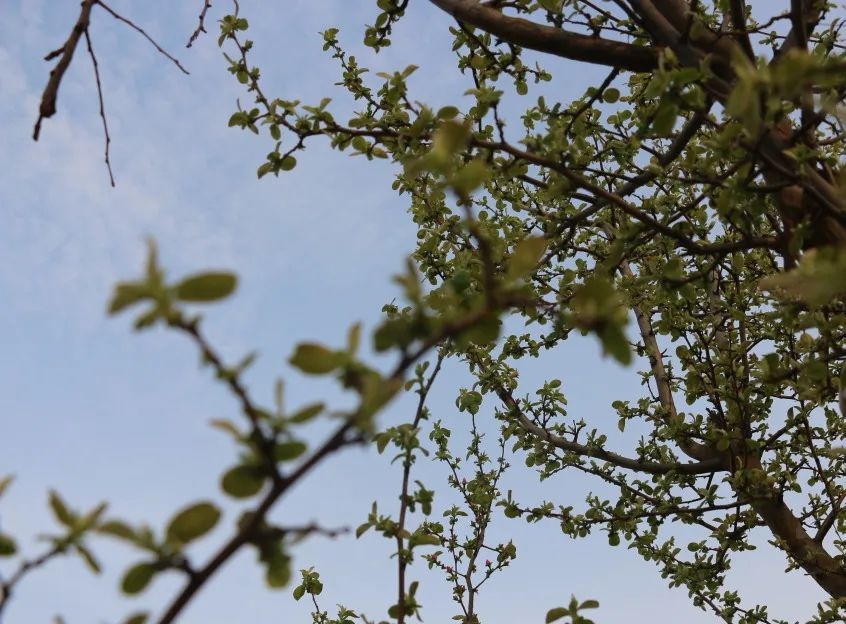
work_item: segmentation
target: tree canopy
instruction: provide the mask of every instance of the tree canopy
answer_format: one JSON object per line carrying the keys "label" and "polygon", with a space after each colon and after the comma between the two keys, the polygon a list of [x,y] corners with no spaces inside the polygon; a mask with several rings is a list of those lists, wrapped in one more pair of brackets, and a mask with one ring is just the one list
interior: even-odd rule
{"label": "tree canopy", "polygon": [[[319,402],[289,412],[280,394],[273,408],[258,405],[241,378],[251,359],[229,364],[209,341],[192,306],[224,299],[236,289],[234,274],[213,271],[171,281],[158,261],[154,242],[142,277],[117,284],[108,312],[139,311],[136,329],[162,324],[184,335],[239,403],[242,418],[215,422],[240,448],[219,482],[225,495],[251,501],[230,536],[207,562],[196,562],[186,547],[216,526],[221,514],[213,501],[191,502],[161,530],[110,517],[103,506],[78,514],[51,492],[50,507],[63,528],[43,555],[25,558],[1,582],[0,611],[28,571],[63,553],[76,552],[97,570],[93,538],[104,534],[130,543],[144,554],[127,569],[121,590],[139,594],[159,573],[183,574],[184,585],[168,604],[130,617],[125,624],[175,622],[200,588],[243,547],[255,547],[270,587],[291,587],[294,599],[313,599],[314,622],[381,621],[386,615],[323,610],[319,570],[294,571],[295,542],[309,534],[333,532],[317,525],[275,526],[266,514],[317,465],[349,445],[368,445],[395,458],[401,486],[396,509],[374,509],[354,535],[375,531],[395,543],[397,583],[386,605],[389,621],[406,622],[419,613],[414,565],[440,569],[454,596],[458,622],[477,623],[481,586],[518,556],[513,542],[491,543],[486,533],[493,519],[556,524],[566,540],[604,531],[611,546],[625,543],[718,620],[743,623],[783,621],[765,605],[747,604],[725,580],[733,561],[751,548],[749,532],[763,527],[790,567],[830,595],[810,622],[839,622],[846,612],[846,472],[844,442],[846,435],[846,181],[843,104],[846,78],[843,6],[818,0],[779,2],[655,0],[429,0],[429,14],[450,29],[457,66],[467,80],[467,99],[436,107],[408,86],[415,65],[373,75],[343,48],[338,29],[327,23],[322,46],[337,62],[339,84],[357,103],[354,112],[336,111],[331,100],[302,103],[295,93],[270,93],[252,56],[248,8],[220,15],[205,1],[189,46],[219,18],[218,46],[244,94],[228,125],[253,132],[272,149],[257,167],[257,177],[292,175],[314,141],[327,140],[334,149],[396,166],[392,183],[418,229],[406,271],[396,278],[403,300],[389,303],[371,341],[394,360],[385,371],[360,356],[361,326],[353,325],[343,347],[302,342],[289,361],[304,374],[330,377],[359,397],[357,407],[338,415]],[[609,367],[623,367],[643,384],[637,400],[609,394],[608,407],[630,447],[617,447],[593,417],[569,415],[563,382],[553,377],[536,389],[520,384],[520,367],[531,358],[562,349],[577,334],[593,336]],[[49,125],[66,67],[85,51],[96,60],[87,29],[91,20],[108,13],[128,22],[100,0],[84,0],[66,43],[47,57],[56,61],[44,91],[33,136],[49,143]],[[430,419],[426,398],[445,360],[462,362],[475,381],[457,392],[456,409],[471,416],[467,449],[455,448],[452,421]],[[587,500],[530,501],[500,486],[504,471],[524,468],[549,481],[577,471],[597,485]],[[532,84],[571,80],[544,67],[550,56],[599,67],[605,74],[572,102],[528,95]],[[363,42],[386,55],[409,0],[377,0]],[[417,393],[417,411],[407,423],[384,422],[379,413],[401,392]],[[594,600],[551,606],[546,621],[587,622]],[[413,474],[419,461],[442,461],[452,475],[446,484],[422,484]],[[334,419],[334,430],[320,442],[305,438],[302,427],[316,419]],[[433,514],[433,501],[450,488],[460,500],[442,515]],[[15,540],[0,534],[0,555],[15,556]],[[110,136],[100,94],[108,165]]]}

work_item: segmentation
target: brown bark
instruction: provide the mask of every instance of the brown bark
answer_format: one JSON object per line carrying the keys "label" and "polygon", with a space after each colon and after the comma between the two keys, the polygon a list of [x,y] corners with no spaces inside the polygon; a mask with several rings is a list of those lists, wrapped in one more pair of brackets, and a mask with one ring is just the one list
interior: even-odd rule
{"label": "brown bark", "polygon": [[433,4],[462,22],[476,27],[516,45],[574,60],[638,72],[649,72],[657,67],[660,48],[639,46],[618,41],[585,35],[537,23],[521,18],[508,16],[475,0],[429,0]]}
{"label": "brown bark", "polygon": [[[833,598],[846,598],[846,570],[817,542],[807,533],[801,523],[776,492],[772,491],[768,496],[749,496],[749,503],[769,528],[773,535],[779,539],[786,552]],[[751,456],[745,460],[745,469],[761,469],[760,460]]]}

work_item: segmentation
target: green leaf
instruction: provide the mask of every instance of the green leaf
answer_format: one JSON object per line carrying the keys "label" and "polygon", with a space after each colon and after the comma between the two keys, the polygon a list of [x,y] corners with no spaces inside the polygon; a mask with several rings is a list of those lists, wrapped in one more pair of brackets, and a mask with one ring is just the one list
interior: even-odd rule
{"label": "green leaf", "polygon": [[92,553],[84,546],[78,543],[75,547],[77,552],[89,568],[96,574],[101,573],[101,567],[99,563]]}
{"label": "green leaf", "polygon": [[590,599],[582,602],[579,606],[579,610],[599,608],[600,604],[597,600]]}
{"label": "green leaf", "polygon": [[550,623],[560,619],[570,614],[570,612],[568,609],[561,607],[551,609],[547,612],[545,620],[546,624],[550,624]]}
{"label": "green leaf", "polygon": [[526,278],[536,269],[546,250],[547,246],[547,242],[545,238],[541,237],[529,237],[518,242],[507,262],[507,274],[510,279]]}
{"label": "green leaf", "polygon": [[356,538],[359,538],[372,527],[372,523],[368,522],[362,524],[356,529],[355,534]]}
{"label": "green leaf", "polygon": [[429,545],[438,546],[442,543],[440,539],[437,535],[427,534],[420,534],[416,535],[413,535],[410,541],[412,545]]}
{"label": "green leaf", "polygon": [[676,122],[678,111],[678,106],[672,100],[666,99],[660,103],[652,122],[652,131],[655,135],[662,136],[666,136],[670,134],[674,127]]}
{"label": "green leaf", "polygon": [[620,91],[615,88],[607,88],[603,93],[603,100],[607,103],[615,103],[619,100],[620,96]]}
{"label": "green leaf", "polygon": [[132,615],[126,620],[125,620],[124,624],[146,624],[149,617],[149,613],[145,612],[140,612]]}
{"label": "green leaf", "polygon": [[220,510],[210,502],[200,502],[183,510],[172,518],[166,530],[167,541],[186,544],[204,535],[213,529],[219,521],[221,514]]}
{"label": "green leaf", "polygon": [[113,315],[132,305],[141,301],[149,297],[149,290],[146,285],[135,282],[121,282],[116,285],[113,295],[108,307],[108,313]]}
{"label": "green leaf", "polygon": [[627,366],[632,363],[632,353],[631,346],[622,327],[615,324],[610,324],[597,331],[602,344],[604,353],[609,354],[622,365]]}
{"label": "green leaf", "polygon": [[156,568],[152,563],[146,562],[142,562],[131,567],[125,574],[121,583],[121,588],[123,592],[129,595],[134,595],[143,591],[149,584],[156,572]]}
{"label": "green leaf", "polygon": [[819,306],[846,292],[846,250],[833,247],[825,247],[806,251],[796,269],[772,275],[760,281],[759,287],[772,293],[780,299],[796,299],[807,302],[810,306]]}
{"label": "green leaf", "polygon": [[454,191],[461,196],[467,196],[482,185],[486,181],[491,177],[491,168],[483,159],[473,159],[453,174],[449,181]]}
{"label": "green leaf", "polygon": [[292,573],[291,570],[291,560],[289,556],[280,551],[272,555],[266,562],[266,569],[265,578],[269,587],[274,588],[281,588],[286,586],[290,581]]}
{"label": "green leaf", "polygon": [[446,120],[441,123],[433,138],[432,153],[436,159],[442,161],[447,160],[466,145],[470,135],[470,129],[468,125],[452,120]]}
{"label": "green leaf", "polygon": [[325,404],[321,402],[305,406],[290,416],[289,422],[298,424],[302,424],[310,421],[325,409]]}
{"label": "green leaf", "polygon": [[455,339],[456,347],[461,350],[465,349],[472,344],[482,346],[488,345],[495,342],[499,336],[501,323],[495,314],[488,314],[474,324],[468,329],[460,333]]}
{"label": "green leaf", "polygon": [[313,343],[302,343],[297,346],[293,355],[289,361],[294,367],[307,374],[320,375],[329,373],[340,367],[344,361],[344,355],[336,351],[331,350],[321,345]]}
{"label": "green leaf", "polygon": [[176,285],[175,292],[177,299],[188,302],[213,302],[227,297],[233,293],[237,285],[237,278],[234,274],[227,272],[207,272],[186,278]]}
{"label": "green leaf", "polygon": [[350,327],[347,337],[347,350],[351,355],[355,355],[358,350],[360,344],[361,328],[361,323],[356,323]]}
{"label": "green leaf", "polygon": [[239,440],[242,438],[242,434],[235,424],[231,421],[226,419],[211,419],[210,424],[214,427],[230,434],[234,439]]}
{"label": "green leaf", "polygon": [[100,525],[97,529],[98,532],[104,534],[119,538],[127,541],[134,542],[137,540],[137,536],[135,532],[130,526],[123,522],[118,520],[110,520]]}
{"label": "green leaf", "polygon": [[305,592],[305,586],[303,585],[298,585],[300,586],[295,587],[293,591],[293,596],[296,601],[298,601],[304,596]]}
{"label": "green leaf", "polygon": [[57,520],[66,527],[73,527],[76,521],[76,515],[69,510],[64,502],[55,490],[50,490],[49,495],[49,504]]}
{"label": "green leaf", "polygon": [[15,540],[9,535],[4,533],[0,533],[0,557],[7,557],[15,555],[17,552],[17,546]]}
{"label": "green leaf", "polygon": [[276,445],[274,451],[274,456],[277,461],[281,462],[294,460],[302,455],[307,449],[307,445],[300,441],[288,441]]}
{"label": "green leaf", "polygon": [[0,496],[2,496],[14,480],[15,479],[14,475],[9,475],[0,479]]}
{"label": "green leaf", "polygon": [[221,480],[221,486],[224,492],[235,498],[246,498],[256,495],[262,488],[265,481],[265,476],[259,469],[248,466],[240,465],[232,468],[224,474]]}

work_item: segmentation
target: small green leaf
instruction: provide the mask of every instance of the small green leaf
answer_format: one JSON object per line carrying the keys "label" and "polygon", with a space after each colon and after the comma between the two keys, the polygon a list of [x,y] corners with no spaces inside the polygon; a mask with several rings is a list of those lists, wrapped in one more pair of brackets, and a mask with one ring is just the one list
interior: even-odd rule
{"label": "small green leaf", "polygon": [[449,181],[454,191],[459,195],[464,196],[468,195],[478,188],[491,177],[491,168],[483,159],[477,158],[469,162],[456,171]]}
{"label": "small green leaf", "polygon": [[570,612],[567,608],[559,607],[550,610],[547,612],[545,620],[546,624],[550,624],[550,623],[560,619],[570,614]]}
{"label": "small green leaf", "polygon": [[675,125],[678,113],[678,106],[672,100],[666,99],[660,103],[652,122],[652,131],[655,135],[662,136],[667,136],[673,129]]}
{"label": "small green leaf", "polygon": [[284,587],[290,582],[291,576],[291,558],[281,551],[273,554],[266,562],[266,569],[265,578],[269,587],[274,588],[280,588]]}
{"label": "small green leaf", "polygon": [[507,263],[507,274],[511,279],[524,278],[530,275],[537,267],[542,258],[547,246],[547,240],[541,237],[528,237],[517,243]]}
{"label": "small green leaf", "polygon": [[10,536],[8,534],[0,533],[0,557],[7,557],[15,555],[17,552],[17,548],[15,540]]}
{"label": "small green leaf", "polygon": [[300,441],[288,441],[276,445],[274,452],[274,456],[277,461],[281,462],[294,460],[302,455],[307,449],[307,445]]}
{"label": "small green leaf", "polygon": [[295,587],[293,591],[293,596],[296,601],[298,601],[303,597],[305,593],[305,589],[304,585],[300,585],[296,587]]}
{"label": "small green leaf", "polygon": [[124,624],[146,624],[150,615],[146,612],[140,612],[130,616],[127,620],[125,620]]}
{"label": "small green leaf", "polygon": [[96,574],[101,573],[101,567],[99,563],[92,553],[84,546],[78,543],[75,547],[77,552],[89,568]]}
{"label": "small green leaf", "polygon": [[290,416],[289,422],[298,424],[302,424],[310,421],[325,409],[325,404],[321,402],[317,403],[311,404],[302,408]]}
{"label": "small green leaf", "polygon": [[168,541],[182,544],[186,544],[202,536],[211,531],[220,519],[221,513],[216,506],[208,502],[201,502],[184,509],[172,518],[166,530],[166,534]]}
{"label": "small green leaf", "polygon": [[368,522],[363,524],[356,528],[355,534],[356,538],[359,538],[366,532],[371,528],[372,524]]}
{"label": "small green leaf", "polygon": [[619,100],[620,96],[620,91],[615,88],[607,88],[603,93],[603,100],[607,103],[615,103]]}
{"label": "small green leaf", "polygon": [[121,584],[121,588],[123,592],[129,595],[134,595],[143,591],[149,584],[156,572],[156,568],[152,563],[146,562],[142,562],[130,568],[124,576]]}
{"label": "small green leaf", "polygon": [[235,289],[237,285],[237,278],[234,274],[226,272],[209,272],[188,277],[175,286],[176,297],[182,301],[193,302],[212,302],[228,297]]}
{"label": "small green leaf", "polygon": [[123,282],[116,285],[113,295],[108,307],[108,314],[115,314],[132,305],[143,300],[149,296],[149,291],[146,285],[134,282]]}
{"label": "small green leaf", "polygon": [[2,496],[14,480],[14,475],[9,475],[0,479],[0,496]]}
{"label": "small green leaf", "polygon": [[498,339],[500,331],[501,323],[495,314],[488,314],[474,324],[468,329],[460,333],[455,339],[455,344],[458,349],[465,349],[472,344],[483,346],[488,345],[494,342]]}
{"label": "small green leaf", "polygon": [[221,482],[221,486],[224,492],[235,498],[246,498],[256,495],[262,488],[266,477],[257,469],[253,467],[240,465],[232,468],[223,475]]}
{"label": "small green leaf", "polygon": [[343,354],[331,350],[321,345],[313,343],[302,343],[297,346],[293,355],[289,360],[292,365],[306,374],[311,374],[318,375],[330,373],[342,365],[343,361]]}
{"label": "small green leaf", "polygon": [[350,354],[353,355],[357,352],[360,344],[361,328],[361,323],[356,323],[348,330],[347,341],[347,349]]}
{"label": "small green leaf", "polygon": [[134,542],[137,540],[137,536],[135,532],[130,526],[123,522],[118,520],[110,520],[100,525],[97,529],[98,532],[104,534],[119,538],[127,541]]}
{"label": "small green leaf", "polygon": [[421,534],[417,535],[413,535],[410,541],[414,545],[429,545],[438,546],[442,543],[440,539],[437,535],[427,534]]}
{"label": "small green leaf", "polygon": [[54,489],[49,492],[49,504],[57,520],[62,524],[68,527],[72,527],[76,520],[76,515],[69,510],[59,495]]}
{"label": "small green leaf", "polygon": [[209,422],[212,426],[228,433],[237,440],[241,439],[242,435],[240,431],[232,421],[224,419],[214,419]]}

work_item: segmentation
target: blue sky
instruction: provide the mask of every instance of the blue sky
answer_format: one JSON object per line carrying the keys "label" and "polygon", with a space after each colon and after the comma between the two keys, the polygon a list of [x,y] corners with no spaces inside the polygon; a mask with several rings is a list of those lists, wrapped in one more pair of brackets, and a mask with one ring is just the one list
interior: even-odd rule
{"label": "blue sky", "polygon": [[[229,439],[206,425],[208,419],[236,415],[235,402],[198,367],[191,344],[163,331],[134,335],[126,318],[107,319],[104,306],[114,281],[138,274],[144,252],[144,237],[153,236],[172,275],[212,267],[234,269],[242,279],[237,297],[207,312],[211,340],[233,361],[256,347],[261,357],[247,378],[256,399],[269,404],[275,377],[284,376],[290,406],[325,398],[338,407],[348,401],[330,385],[297,376],[285,363],[295,343],[306,338],[339,345],[352,321],[374,326],[381,306],[398,294],[389,277],[400,269],[415,237],[403,200],[390,190],[392,167],[334,153],[316,142],[291,175],[257,181],[254,172],[271,144],[225,125],[242,91],[226,70],[213,29],[189,51],[183,47],[202,3],[113,3],[115,9],[136,20],[191,70],[185,77],[133,33],[98,10],[91,30],[105,88],[117,189],[110,188],[102,159],[103,144],[90,64],[82,49],[63,83],[56,117],[45,122],[40,143],[31,142],[31,127],[49,67],[40,58],[64,40],[77,12],[77,2],[10,0],[0,26],[0,171],[0,288],[4,294],[0,315],[0,474],[16,473],[17,481],[0,503],[2,527],[20,537],[25,553],[40,550],[32,537],[51,528],[45,492],[57,487],[73,505],[87,507],[107,499],[115,515],[160,526],[185,502],[210,497],[226,505],[226,521],[196,549],[199,561],[222,539],[238,512],[217,490],[217,477],[235,458]],[[376,57],[360,45],[362,26],[376,15],[373,1],[289,0],[284,9],[242,0],[269,93],[310,102],[330,95],[343,111],[336,64],[321,50],[320,29],[340,25],[342,42],[374,71],[421,65],[412,82],[412,97],[435,105],[458,100],[468,86],[449,59],[448,19],[426,3],[417,1],[390,49]],[[551,525],[528,527],[500,516],[493,530],[516,539],[518,561],[483,590],[481,613],[484,623],[541,622],[547,609],[567,602],[571,594],[602,602],[595,621],[607,624],[665,621],[711,622],[715,619],[691,607],[683,590],[669,590],[654,568],[623,548],[609,549],[603,535],[573,543]],[[92,578],[77,560],[62,560],[22,584],[6,616],[9,624],[47,622],[58,613],[70,624],[116,622],[133,609],[161,607],[179,583],[165,577],[139,598],[121,599],[116,588],[121,572],[136,555],[122,546],[101,540],[94,545],[107,570]],[[328,526],[358,525],[375,499],[393,506],[400,476],[387,457],[354,449],[324,465],[280,504],[273,517],[291,525],[316,520]],[[387,541],[371,536],[329,543],[317,537],[295,550],[296,567],[316,566],[325,581],[324,608],[339,602],[379,619],[394,599],[393,563]],[[181,621],[208,624],[311,621],[305,604],[293,603],[289,591],[267,592],[251,551],[235,559],[201,594]],[[611,401],[637,394],[636,377],[601,359],[593,342],[576,341],[567,351],[534,363],[520,374],[526,392],[546,377],[561,377],[573,412],[615,431]],[[799,575],[784,576],[784,560],[766,547],[741,559],[731,578],[750,602],[765,602],[778,617],[801,618],[812,612],[821,592]],[[581,501],[590,484],[571,476],[540,484],[517,463],[508,483],[530,498]],[[454,614],[448,586],[419,566],[425,621],[440,623]],[[467,378],[449,366],[431,403],[435,417],[463,426],[452,400]],[[556,79],[546,90],[563,98],[575,96],[591,77],[575,64],[552,64]],[[383,416],[385,424],[409,418],[410,402],[404,399]],[[443,473],[438,466],[423,466],[421,472],[430,487]],[[212,9],[212,25],[226,3]]]}

